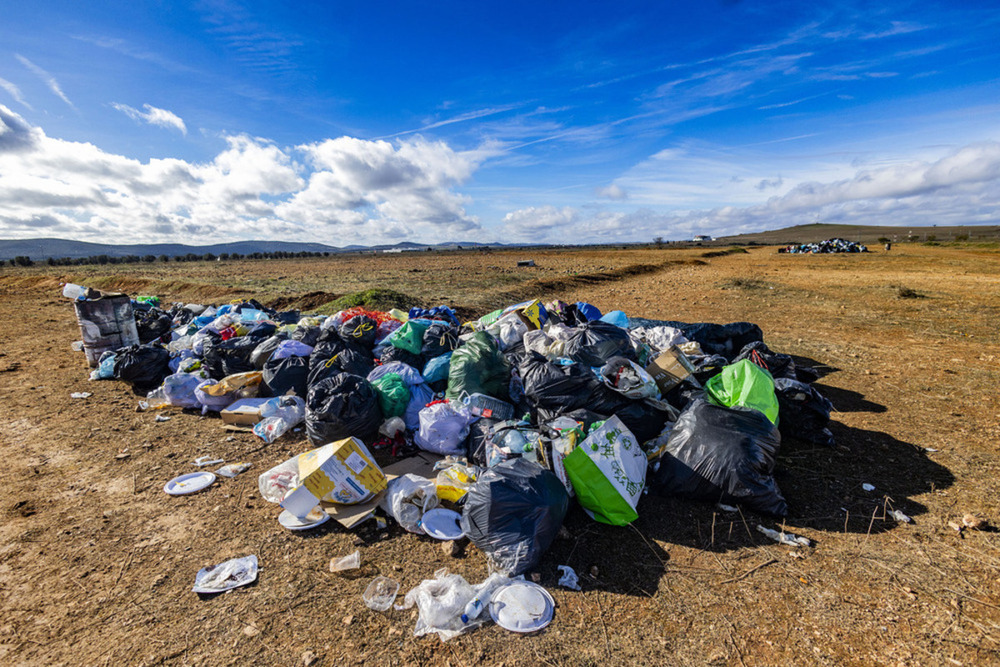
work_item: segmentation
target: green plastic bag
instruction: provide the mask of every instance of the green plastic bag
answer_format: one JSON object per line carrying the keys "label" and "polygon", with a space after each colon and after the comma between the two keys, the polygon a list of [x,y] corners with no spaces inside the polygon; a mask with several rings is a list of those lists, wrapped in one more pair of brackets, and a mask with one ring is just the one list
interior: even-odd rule
{"label": "green plastic bag", "polygon": [[633,435],[617,416],[613,416],[596,429],[592,428],[588,437],[563,459],[562,464],[580,504],[596,521],[612,525],[626,525],[638,518],[636,507],[645,484],[647,468],[647,459]]}
{"label": "green plastic bag", "polygon": [[415,355],[420,355],[423,343],[423,336],[430,325],[428,321],[410,320],[397,329],[389,338],[389,343],[396,347],[407,351]]}
{"label": "green plastic bag", "polygon": [[411,392],[399,374],[395,373],[389,373],[372,382],[372,384],[377,394],[382,413],[385,418],[403,416],[411,397]]}
{"label": "green plastic bag", "polygon": [[773,378],[769,372],[754,364],[747,358],[737,363],[724,367],[721,372],[706,381],[705,388],[710,399],[715,404],[727,407],[739,406],[755,409],[765,414],[772,423],[778,425],[779,405],[775,394]]}
{"label": "green plastic bag", "polygon": [[509,397],[510,367],[493,337],[486,332],[476,332],[468,341],[453,352],[450,363],[446,397],[450,399],[459,399],[465,394],[481,393],[506,401]]}

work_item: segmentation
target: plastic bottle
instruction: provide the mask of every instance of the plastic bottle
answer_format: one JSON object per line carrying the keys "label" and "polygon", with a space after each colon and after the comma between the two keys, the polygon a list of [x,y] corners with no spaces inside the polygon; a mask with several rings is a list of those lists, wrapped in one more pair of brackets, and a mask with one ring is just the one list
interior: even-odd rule
{"label": "plastic bottle", "polygon": [[75,300],[86,300],[88,288],[72,283],[66,283],[62,293],[64,297]]}
{"label": "plastic bottle", "polygon": [[471,600],[467,604],[460,618],[463,623],[468,623],[478,617],[482,612],[484,608],[484,605],[480,595],[478,595]]}

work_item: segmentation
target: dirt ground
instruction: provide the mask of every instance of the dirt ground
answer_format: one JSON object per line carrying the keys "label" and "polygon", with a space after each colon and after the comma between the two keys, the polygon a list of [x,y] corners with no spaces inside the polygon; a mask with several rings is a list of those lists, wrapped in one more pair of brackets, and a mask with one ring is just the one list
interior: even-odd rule
{"label": "dirt ground", "polygon": [[[703,257],[704,249],[533,253],[538,268],[513,272],[520,253],[435,253],[265,262],[84,269],[40,268],[0,273],[0,645],[2,664],[182,665],[301,664],[307,650],[322,664],[468,665],[724,664],[741,665],[808,664],[977,665],[1000,664],[1000,545],[996,531],[953,528],[969,513],[1000,525],[997,366],[1000,355],[1000,251],[904,245],[866,255],[788,256],[760,246],[745,254]],[[164,423],[136,410],[138,399],[123,382],[89,382],[84,355],[70,348],[80,336],[71,305],[59,295],[59,282],[70,278],[178,300],[220,301],[258,291],[267,297],[319,291],[337,295],[365,287],[395,286],[426,301],[482,309],[523,296],[545,295],[651,318],[719,322],[746,320],[760,324],[769,345],[821,370],[818,386],[833,401],[836,448],[820,448],[786,438],[776,476],[792,510],[784,528],[815,541],[810,549],[776,545],[754,529],[777,524],[766,516],[727,514],[708,504],[645,496],[635,525],[619,529],[594,523],[576,507],[565,520],[569,536],[556,541],[537,571],[558,605],[552,625],[536,636],[518,636],[491,625],[443,644],[435,635],[414,638],[414,611],[371,612],[360,597],[370,578],[380,573],[401,581],[401,595],[444,566],[476,583],[488,575],[484,555],[471,546],[457,559],[444,554],[437,543],[392,527],[379,533],[370,522],[351,533],[333,522],[308,534],[289,533],[275,521],[280,510],[257,493],[257,475],[309,446],[302,432],[266,446],[249,433],[227,434],[218,418],[178,412]],[[161,489],[203,453],[253,464],[251,471],[191,496],[170,498]],[[190,591],[199,568],[251,553],[262,564],[257,584],[205,599]],[[328,572],[328,562],[359,549],[362,571],[349,579]],[[557,587],[560,563],[581,572],[582,593]],[[895,523],[886,513],[895,508],[914,518],[911,524]],[[902,299],[901,287],[918,295]]]}

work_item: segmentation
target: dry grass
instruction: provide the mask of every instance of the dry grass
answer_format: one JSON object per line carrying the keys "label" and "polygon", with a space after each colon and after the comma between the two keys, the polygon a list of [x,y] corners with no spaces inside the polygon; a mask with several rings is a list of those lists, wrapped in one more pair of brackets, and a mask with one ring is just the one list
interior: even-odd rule
{"label": "dry grass", "polygon": [[[98,273],[50,274],[44,269],[0,274],[0,448],[5,499],[0,507],[0,656],[9,664],[290,664],[308,648],[326,664],[995,664],[1000,661],[1000,546],[995,533],[948,527],[970,511],[1000,524],[1000,501],[996,493],[1000,400],[993,389],[1000,352],[1000,255],[993,249],[914,246],[862,256],[793,256],[762,248],[703,261],[698,249],[535,253],[536,270],[513,267],[524,254],[422,253],[417,257],[261,262],[245,266],[179,265],[102,277]],[[825,450],[787,439],[779,456],[778,481],[793,511],[782,528],[815,540],[815,547],[795,550],[770,542],[754,529],[757,522],[781,528],[771,519],[674,499],[643,498],[638,522],[626,529],[598,525],[576,509],[567,518],[568,539],[556,540],[538,573],[558,604],[554,623],[538,637],[516,637],[492,625],[443,645],[436,637],[414,638],[410,612],[369,613],[359,596],[370,578],[381,573],[401,580],[403,593],[443,566],[478,582],[487,574],[485,559],[474,547],[458,560],[445,556],[434,542],[398,530],[323,528],[310,535],[288,534],[275,521],[278,510],[257,497],[256,475],[308,446],[301,432],[264,448],[249,434],[227,434],[216,419],[181,413],[162,423],[134,410],[137,398],[119,383],[88,383],[82,356],[69,350],[78,333],[70,307],[58,295],[58,281],[67,277],[180,299],[228,299],[244,294],[304,301],[380,288],[394,289],[430,305],[445,303],[481,312],[516,294],[582,300],[637,316],[692,321],[755,321],[763,327],[768,344],[824,371],[818,385],[834,401],[837,447]],[[189,592],[195,572],[204,565],[255,552],[263,566],[258,584],[208,600]],[[161,490],[168,478],[193,469],[190,460],[205,453],[253,463],[252,471],[188,498],[169,498]],[[349,580],[329,573],[327,562],[357,549],[362,550],[363,576]],[[559,564],[568,564],[582,575],[583,593],[557,588]],[[894,298],[885,286],[904,285],[933,299]],[[749,277],[776,289],[723,289]],[[898,525],[888,513],[897,508],[915,519]],[[73,391],[93,391],[84,402],[68,398]]]}

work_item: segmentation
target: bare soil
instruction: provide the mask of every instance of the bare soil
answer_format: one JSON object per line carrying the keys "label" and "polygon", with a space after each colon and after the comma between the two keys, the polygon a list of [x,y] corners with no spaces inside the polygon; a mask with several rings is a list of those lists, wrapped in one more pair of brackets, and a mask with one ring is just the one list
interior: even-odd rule
{"label": "bare soil", "polygon": [[[1000,544],[993,530],[955,530],[967,513],[1000,525],[997,376],[1000,255],[996,250],[909,245],[866,255],[812,256],[780,255],[772,248],[705,258],[704,249],[513,253],[413,253],[245,263],[168,264],[144,267],[7,270],[0,278],[0,662],[18,664],[301,664],[307,650],[322,664],[641,664],[832,664],[979,665],[1000,663]],[[750,513],[729,515],[709,504],[646,496],[634,525],[619,529],[597,524],[576,508],[567,517],[568,536],[556,541],[536,573],[558,603],[554,622],[538,636],[517,636],[491,625],[443,644],[435,635],[415,639],[412,611],[371,612],[360,597],[370,578],[380,573],[401,581],[401,595],[444,566],[476,583],[487,576],[485,556],[471,545],[457,559],[443,553],[438,543],[392,527],[379,533],[371,522],[351,533],[333,522],[309,534],[289,534],[275,521],[280,509],[259,498],[256,475],[309,446],[301,432],[266,447],[251,434],[225,432],[218,418],[177,412],[165,423],[135,409],[139,398],[120,382],[89,382],[84,354],[70,350],[79,333],[71,307],[59,294],[59,281],[68,279],[176,300],[221,302],[244,296],[308,303],[372,287],[392,287],[426,304],[447,303],[480,312],[528,295],[584,301],[637,316],[688,321],[753,321],[763,328],[767,344],[821,370],[820,389],[833,401],[836,448],[819,448],[789,438],[783,443],[776,476],[792,510],[783,528],[816,541],[809,549],[776,545],[754,529],[776,522]],[[203,453],[254,464],[249,472],[188,497],[167,497],[162,486]],[[191,591],[196,571],[207,565],[254,553],[262,564],[257,584],[204,599]],[[363,570],[351,579],[329,573],[328,562],[360,549]],[[568,564],[581,574],[583,593],[557,587],[559,564]],[[895,523],[886,513],[895,508],[914,518],[912,524]],[[513,268],[530,254],[538,268]],[[920,298],[900,298],[904,287]]]}

